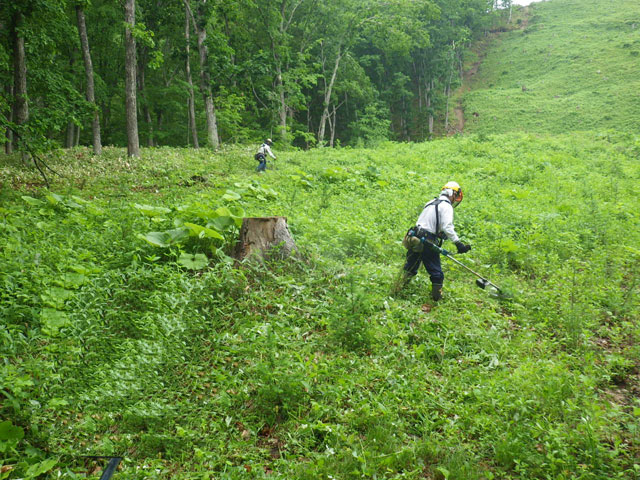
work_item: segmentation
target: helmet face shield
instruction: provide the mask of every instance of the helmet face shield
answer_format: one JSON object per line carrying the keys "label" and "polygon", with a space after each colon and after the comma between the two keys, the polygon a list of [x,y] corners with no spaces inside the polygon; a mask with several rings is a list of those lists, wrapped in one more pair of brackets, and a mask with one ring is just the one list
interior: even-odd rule
{"label": "helmet face shield", "polygon": [[461,203],[463,198],[463,194],[462,190],[460,186],[457,182],[451,181],[443,186],[442,190],[446,192],[447,196],[449,196],[451,200],[451,203],[454,208]]}
{"label": "helmet face shield", "polygon": [[452,204],[454,208],[456,207],[462,202],[463,198],[463,194],[462,189],[459,188],[456,192],[456,190],[453,191]]}

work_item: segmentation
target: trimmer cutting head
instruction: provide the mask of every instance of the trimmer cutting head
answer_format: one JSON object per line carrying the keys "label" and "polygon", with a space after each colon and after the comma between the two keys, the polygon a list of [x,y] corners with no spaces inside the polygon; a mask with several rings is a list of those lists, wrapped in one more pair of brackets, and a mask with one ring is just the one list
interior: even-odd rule
{"label": "trimmer cutting head", "polygon": [[510,293],[500,288],[487,279],[482,278],[478,278],[476,281],[476,285],[481,288],[489,291],[489,295],[500,300],[511,300],[514,296]]}
{"label": "trimmer cutting head", "polygon": [[487,289],[487,287],[491,287],[490,295],[500,298],[510,298],[513,296],[505,292],[500,288],[489,280],[483,277],[461,262],[454,258],[452,254],[434,243],[426,241],[426,243],[432,248],[448,258],[477,277],[476,281],[476,285],[483,290]]}

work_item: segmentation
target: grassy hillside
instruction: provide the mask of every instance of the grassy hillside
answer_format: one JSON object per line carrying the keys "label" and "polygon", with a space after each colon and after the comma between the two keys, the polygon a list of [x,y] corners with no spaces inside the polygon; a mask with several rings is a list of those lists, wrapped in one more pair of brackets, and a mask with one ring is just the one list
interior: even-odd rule
{"label": "grassy hillside", "polygon": [[534,4],[529,9],[528,24],[522,28],[501,35],[493,41],[463,100],[467,132],[492,133],[523,131],[534,133],[564,133],[579,130],[605,131],[610,129],[620,131],[638,131],[640,127],[640,18],[640,3],[635,0],[553,0]]}
{"label": "grassy hillside", "polygon": [[[82,455],[124,455],[117,479],[383,478],[388,479],[584,479],[637,478],[640,462],[640,439],[638,285],[640,258],[638,140],[624,135],[583,135],[540,137],[527,135],[463,137],[417,145],[385,145],[376,150],[323,150],[279,154],[277,169],[256,175],[249,150],[233,149],[217,153],[164,149],[145,150],[140,161],[126,161],[122,150],[108,149],[99,161],[80,149],[48,159],[52,167],[66,176],[56,180],[51,194],[40,189],[38,176],[25,172],[18,160],[2,168],[0,203],[0,440],[1,478],[34,478],[44,471],[52,478],[98,478],[100,470]],[[404,256],[399,240],[425,203],[450,178],[462,183],[466,199],[456,211],[456,228],[474,249],[460,259],[512,293],[513,298],[501,301],[474,287],[474,278],[445,259],[445,301],[433,306],[428,297],[428,277],[423,273],[398,296],[390,293]],[[298,260],[264,265],[234,265],[225,254],[236,233],[235,217],[285,214],[303,255]],[[200,234],[178,240],[174,232],[181,227]],[[224,240],[203,228],[208,223]]]}

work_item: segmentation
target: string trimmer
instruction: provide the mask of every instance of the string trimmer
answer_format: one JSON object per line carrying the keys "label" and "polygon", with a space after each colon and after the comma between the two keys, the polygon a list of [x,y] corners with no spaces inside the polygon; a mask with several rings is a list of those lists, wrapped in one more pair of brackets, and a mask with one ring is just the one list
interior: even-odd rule
{"label": "string trimmer", "polygon": [[445,256],[457,264],[473,274],[477,277],[476,281],[476,285],[480,288],[485,289],[489,286],[493,287],[497,291],[498,295],[503,295],[504,293],[500,288],[488,279],[479,274],[456,259],[453,256],[450,252],[430,242],[425,240],[424,242],[427,246],[436,250],[441,254]]}

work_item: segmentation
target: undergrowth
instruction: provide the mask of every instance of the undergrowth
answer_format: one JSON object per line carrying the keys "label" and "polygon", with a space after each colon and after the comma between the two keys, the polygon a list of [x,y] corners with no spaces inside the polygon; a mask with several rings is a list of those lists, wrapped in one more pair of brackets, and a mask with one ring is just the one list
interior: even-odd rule
{"label": "undergrowth", "polygon": [[[145,150],[140,160],[125,160],[123,150],[107,149],[99,160],[81,148],[47,159],[65,177],[56,178],[51,194],[43,190],[36,175],[15,162],[5,162],[0,199],[0,312],[1,478],[98,478],[101,465],[83,455],[119,455],[125,458],[115,478],[292,478],[587,479],[634,478],[638,475],[640,443],[638,281],[640,256],[637,203],[639,139],[629,135],[597,134],[544,137],[523,135],[461,137],[419,145],[384,145],[376,150],[321,150],[310,152],[280,152],[276,168],[256,175],[249,150],[234,147],[216,154],[168,148]],[[466,199],[456,211],[456,229],[474,249],[459,259],[514,294],[503,302],[474,287],[474,277],[445,259],[445,300],[435,305],[428,299],[428,279],[423,271],[401,293],[390,294],[404,254],[399,241],[424,204],[452,178],[462,184]],[[302,254],[288,261],[236,265],[228,256],[241,216],[285,215]],[[165,233],[183,229],[180,237]]]}

